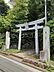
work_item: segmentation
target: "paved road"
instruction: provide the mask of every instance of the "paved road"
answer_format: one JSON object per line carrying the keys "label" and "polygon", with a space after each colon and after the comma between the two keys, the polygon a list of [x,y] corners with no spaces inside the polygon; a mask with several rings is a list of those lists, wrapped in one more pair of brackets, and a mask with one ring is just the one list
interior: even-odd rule
{"label": "paved road", "polygon": [[40,71],[28,66],[15,61],[5,57],[1,55],[0,56],[0,72],[42,72]]}

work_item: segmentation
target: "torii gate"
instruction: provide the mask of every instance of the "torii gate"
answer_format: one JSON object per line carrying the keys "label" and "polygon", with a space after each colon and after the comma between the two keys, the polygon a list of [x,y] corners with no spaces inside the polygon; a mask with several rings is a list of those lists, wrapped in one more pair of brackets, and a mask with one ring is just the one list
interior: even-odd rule
{"label": "torii gate", "polygon": [[[21,31],[31,30],[35,30],[35,51],[38,56],[39,49],[38,44],[38,29],[39,29],[43,28],[43,47],[43,51],[40,52],[40,58],[43,62],[43,58],[45,61],[50,60],[50,35],[49,37],[50,33],[50,29],[47,25],[46,27],[47,21],[47,9],[46,0],[45,1],[45,17],[41,19],[38,19],[38,20],[27,23],[17,25],[15,26],[19,28],[19,36],[18,49],[19,51],[21,48]],[[9,32],[6,32],[6,49],[9,49],[10,43],[10,41],[9,38],[10,40],[9,36]],[[44,19],[45,21],[45,25],[44,29],[43,26],[39,26],[40,23],[43,23]],[[30,28],[30,26],[31,26],[31,27]],[[42,57],[41,58],[41,56],[42,56]]]}
{"label": "torii gate", "polygon": [[45,20],[45,16],[44,18],[33,21],[32,21],[28,23],[20,24],[19,24],[15,26],[20,29],[18,30],[19,32],[19,37],[18,46],[18,50],[21,50],[21,31],[34,30],[35,30],[35,52],[38,56],[39,51],[38,42],[38,29],[42,29],[43,27],[44,26],[39,26],[40,23],[43,23],[44,19]]}

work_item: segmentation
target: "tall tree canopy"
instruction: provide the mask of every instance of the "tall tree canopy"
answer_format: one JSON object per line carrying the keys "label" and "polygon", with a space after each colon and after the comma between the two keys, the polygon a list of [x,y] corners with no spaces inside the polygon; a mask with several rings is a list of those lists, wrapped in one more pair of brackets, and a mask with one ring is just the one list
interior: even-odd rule
{"label": "tall tree canopy", "polygon": [[[16,24],[27,22],[28,20],[27,16],[28,12],[28,0],[22,0],[24,1],[20,0],[13,0],[14,2],[13,1],[14,5],[13,8],[8,11],[8,15],[6,16],[5,17],[6,22],[8,22],[8,26],[11,26],[9,27],[14,28]],[[7,23],[6,24],[7,26]]]}
{"label": "tall tree canopy", "polygon": [[15,1],[15,5],[12,10],[9,11],[8,17],[12,16],[13,20],[12,18],[12,23],[16,23],[15,24],[26,22],[27,20],[28,9],[27,8],[28,4],[28,0],[22,0],[24,1],[20,0],[13,0]]}

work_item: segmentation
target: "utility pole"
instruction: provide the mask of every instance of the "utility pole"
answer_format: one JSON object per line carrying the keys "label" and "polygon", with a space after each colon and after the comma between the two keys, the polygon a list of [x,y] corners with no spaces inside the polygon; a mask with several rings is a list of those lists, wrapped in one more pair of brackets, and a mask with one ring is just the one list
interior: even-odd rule
{"label": "utility pole", "polygon": [[[43,56],[44,57],[45,61],[50,61],[50,28],[47,26],[47,0],[45,0],[45,27],[43,28],[43,51],[45,52],[45,55]],[[45,57],[44,56],[45,56]]]}
{"label": "utility pole", "polygon": [[45,27],[47,23],[47,1],[45,0]]}

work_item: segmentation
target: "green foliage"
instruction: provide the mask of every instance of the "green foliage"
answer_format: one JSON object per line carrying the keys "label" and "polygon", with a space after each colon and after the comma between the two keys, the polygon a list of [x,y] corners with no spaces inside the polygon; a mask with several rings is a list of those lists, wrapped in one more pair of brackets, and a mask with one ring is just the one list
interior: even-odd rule
{"label": "green foliage", "polygon": [[0,32],[0,47],[1,49],[4,44],[4,36],[5,38],[4,34],[1,34]]}
{"label": "green foliage", "polygon": [[16,24],[27,22],[28,18],[27,19],[28,10],[27,6],[28,8],[28,0],[22,0],[24,1],[20,0],[14,0],[15,4],[12,9],[8,10],[7,15],[5,16],[3,16],[2,20],[3,18],[3,25],[6,30],[10,30],[14,29]]}
{"label": "green foliage", "polygon": [[50,28],[50,42],[51,50],[51,54],[53,57],[54,53],[54,17],[52,20],[48,21],[48,25]]}
{"label": "green foliage", "polygon": [[20,0],[15,0],[15,4],[16,3],[13,9],[8,12],[9,13],[7,17],[12,20],[11,23],[13,25],[26,22],[27,20],[27,15],[28,11],[27,7],[28,5],[27,4],[27,0],[22,0],[24,1]]}
{"label": "green foliage", "polygon": [[10,21],[12,20],[10,20],[5,16],[1,16],[0,14],[0,32],[5,32],[5,30],[9,30],[9,28],[11,25]]}
{"label": "green foliage", "polygon": [[42,0],[29,0],[28,8],[29,12],[28,16],[29,20],[29,21],[38,19],[43,17],[44,15],[44,1]]}
{"label": "green foliage", "polygon": [[[28,19],[29,21],[36,20],[45,16],[45,0],[29,0],[28,9],[29,13],[28,14]],[[53,16],[54,18],[54,1],[52,0],[47,0],[47,12],[48,20],[52,19]]]}
{"label": "green foliage", "polygon": [[54,72],[54,68],[50,67],[48,67],[46,68],[47,72]]}
{"label": "green foliage", "polygon": [[2,16],[0,16],[0,33],[2,31],[3,27],[3,23]]}
{"label": "green foliage", "polygon": [[0,0],[0,15],[6,15],[7,14],[7,10],[10,8],[4,3],[4,0]]}

